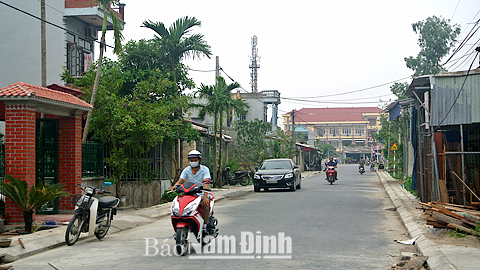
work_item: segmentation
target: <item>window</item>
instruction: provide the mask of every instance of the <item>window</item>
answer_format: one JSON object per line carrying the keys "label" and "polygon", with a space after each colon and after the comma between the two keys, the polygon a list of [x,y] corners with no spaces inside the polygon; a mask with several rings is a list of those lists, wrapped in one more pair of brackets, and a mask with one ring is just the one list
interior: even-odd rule
{"label": "window", "polygon": [[71,75],[76,76],[81,76],[90,66],[93,62],[93,54],[91,51],[92,45],[92,41],[87,40],[83,39],[71,34],[67,34],[67,51],[66,55],[67,61],[66,65],[68,70]]}
{"label": "window", "polygon": [[377,123],[376,119],[369,119],[369,125],[372,126],[376,126],[377,124]]}
{"label": "window", "polygon": [[363,128],[356,127],[358,128],[355,128],[355,135],[358,136],[364,136],[365,134],[365,128],[361,127]]}
{"label": "window", "polygon": [[342,128],[342,136],[350,136],[352,132],[351,127],[346,127]]}
{"label": "window", "polygon": [[246,120],[246,112],[244,112],[244,113],[239,115],[239,119],[242,120]]}
{"label": "window", "polygon": [[338,132],[338,129],[336,128],[330,128],[329,132],[330,136],[334,137],[337,136]]}
{"label": "window", "polygon": [[324,137],[326,133],[325,131],[325,128],[323,127],[318,127],[320,128],[316,128],[316,133],[319,135],[317,136]]}

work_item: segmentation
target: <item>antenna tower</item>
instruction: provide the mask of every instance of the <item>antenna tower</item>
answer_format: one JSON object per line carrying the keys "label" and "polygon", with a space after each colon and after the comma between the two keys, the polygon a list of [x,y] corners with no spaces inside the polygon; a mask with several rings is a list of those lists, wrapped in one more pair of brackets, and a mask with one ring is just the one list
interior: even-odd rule
{"label": "antenna tower", "polygon": [[251,81],[250,83],[252,87],[252,92],[256,93],[257,91],[258,93],[257,84],[257,79],[258,75],[257,71],[260,67],[259,62],[258,50],[257,45],[257,36],[254,35],[251,39],[252,47],[251,63],[249,67],[250,67],[251,71]]}

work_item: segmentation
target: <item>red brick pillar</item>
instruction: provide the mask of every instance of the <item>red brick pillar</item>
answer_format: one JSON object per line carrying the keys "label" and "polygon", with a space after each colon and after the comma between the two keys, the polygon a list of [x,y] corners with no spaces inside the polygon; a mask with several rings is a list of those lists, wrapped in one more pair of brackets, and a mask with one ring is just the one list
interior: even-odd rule
{"label": "red brick pillar", "polygon": [[[24,105],[7,105],[5,111],[5,173],[17,178],[27,181],[29,187],[35,185],[35,175],[36,157],[35,153],[36,133],[36,120],[35,107]],[[6,216],[7,222],[16,223],[23,223],[23,216],[20,208],[7,198],[6,203]]]}
{"label": "red brick pillar", "polygon": [[82,124],[80,115],[76,115],[71,117],[63,117],[59,118],[58,125],[59,130],[58,137],[58,183],[63,184],[65,188],[65,190],[71,194],[71,196],[60,198],[59,201],[58,207],[60,211],[70,210],[74,209],[74,205],[72,203],[72,196],[76,193],[81,193],[77,185],[77,184],[82,182],[82,141],[81,143]]}

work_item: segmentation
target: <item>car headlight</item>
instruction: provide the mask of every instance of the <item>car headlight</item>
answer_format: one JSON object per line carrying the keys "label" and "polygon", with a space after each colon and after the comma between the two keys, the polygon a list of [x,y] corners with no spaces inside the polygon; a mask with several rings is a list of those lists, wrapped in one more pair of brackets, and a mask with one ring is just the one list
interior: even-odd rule
{"label": "car headlight", "polygon": [[254,179],[261,179],[260,175],[256,174],[254,175]]}
{"label": "car headlight", "polygon": [[285,175],[284,178],[293,178],[293,173],[289,173]]}

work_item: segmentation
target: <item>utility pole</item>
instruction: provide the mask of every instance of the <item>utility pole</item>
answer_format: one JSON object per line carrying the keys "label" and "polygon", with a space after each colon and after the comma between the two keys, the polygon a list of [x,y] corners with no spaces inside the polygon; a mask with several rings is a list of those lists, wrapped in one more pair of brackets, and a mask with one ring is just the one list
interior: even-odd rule
{"label": "utility pole", "polygon": [[[214,181],[215,187],[216,187],[220,186],[221,180],[219,179],[219,175],[217,165],[217,129],[216,131],[215,126],[214,124],[214,129],[213,136],[214,134],[213,153],[213,174],[215,178]],[[218,79],[217,79],[220,75],[219,56],[216,56],[215,80],[215,86],[213,87],[218,87],[216,86],[218,83]],[[214,120],[216,123],[217,119],[217,115],[213,116],[216,118]],[[221,146],[221,142],[220,140],[220,144]]]}
{"label": "utility pole", "polygon": [[46,74],[46,26],[45,22],[46,18],[45,7],[45,1],[47,0],[41,0],[40,4],[41,10],[41,62],[41,85],[42,87],[46,87],[47,83]]}
{"label": "utility pole", "polygon": [[292,135],[295,139],[295,110],[293,110],[292,113]]}

